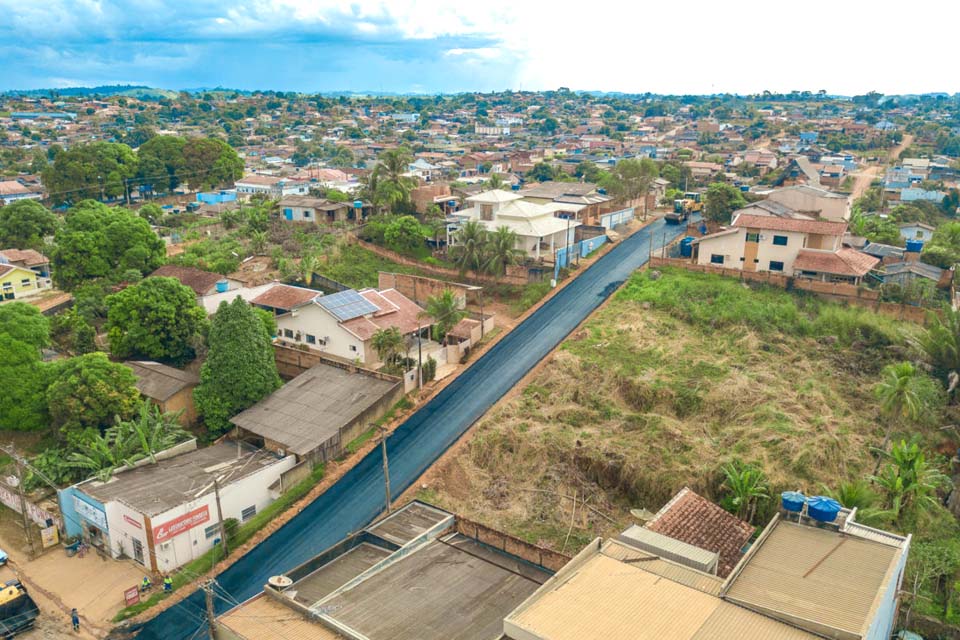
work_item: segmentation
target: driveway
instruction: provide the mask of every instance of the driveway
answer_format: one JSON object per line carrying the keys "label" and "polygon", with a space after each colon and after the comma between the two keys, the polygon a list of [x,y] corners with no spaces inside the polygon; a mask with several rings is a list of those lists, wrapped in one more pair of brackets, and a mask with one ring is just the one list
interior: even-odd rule
{"label": "driveway", "polygon": [[[662,219],[622,241],[501,340],[394,432],[387,443],[393,495],[398,496],[407,488],[478,419],[627,279],[634,270],[646,263],[651,245],[655,248],[683,233],[685,226],[666,226]],[[218,614],[259,593],[268,579],[307,560],[371,522],[383,509],[383,478],[379,448],[368,455],[308,507],[217,577],[220,593],[215,602]],[[203,592],[197,592],[145,624],[137,640],[189,640],[205,622]]]}

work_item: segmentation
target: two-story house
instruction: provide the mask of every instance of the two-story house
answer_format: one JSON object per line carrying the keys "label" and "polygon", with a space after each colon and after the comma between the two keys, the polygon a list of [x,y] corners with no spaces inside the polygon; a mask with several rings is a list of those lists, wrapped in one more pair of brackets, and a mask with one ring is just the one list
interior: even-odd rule
{"label": "two-story house", "polygon": [[879,259],[842,245],[842,239],[847,227],[846,223],[802,217],[791,217],[762,214],[758,208],[747,208],[736,212],[729,228],[696,240],[698,264],[711,265],[754,272],[763,271],[826,281],[849,282],[858,284],[865,275],[879,264]]}

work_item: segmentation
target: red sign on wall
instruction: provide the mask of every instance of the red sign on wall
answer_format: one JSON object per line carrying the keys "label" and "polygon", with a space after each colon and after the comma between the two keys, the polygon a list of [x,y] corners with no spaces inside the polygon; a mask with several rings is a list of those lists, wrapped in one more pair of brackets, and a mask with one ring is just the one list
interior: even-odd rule
{"label": "red sign on wall", "polygon": [[166,523],[161,524],[153,529],[154,541],[158,543],[166,541],[201,524],[210,520],[209,507],[205,505]]}
{"label": "red sign on wall", "polygon": [[142,529],[142,524],[137,521],[129,516],[125,514],[123,516],[123,520],[132,526],[138,529]]}

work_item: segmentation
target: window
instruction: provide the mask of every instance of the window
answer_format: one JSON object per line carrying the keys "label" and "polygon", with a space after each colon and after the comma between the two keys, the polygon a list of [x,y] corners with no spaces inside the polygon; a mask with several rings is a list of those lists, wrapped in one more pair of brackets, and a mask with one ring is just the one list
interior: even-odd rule
{"label": "window", "polygon": [[303,212],[303,217],[304,219],[308,219],[311,218],[311,212],[307,210]]}
{"label": "window", "polygon": [[293,338],[293,331],[290,329],[283,329],[283,334],[285,338]]}
{"label": "window", "polygon": [[357,352],[358,350],[356,346],[357,345],[350,345],[349,348],[349,350],[353,352]]}
{"label": "window", "polygon": [[712,254],[710,260],[711,264],[721,264],[721,266],[724,262],[724,256],[719,254]]}
{"label": "window", "polygon": [[780,246],[787,246],[788,242],[788,236],[774,235],[773,238],[773,244]]}
{"label": "window", "polygon": [[310,334],[306,334],[306,342],[309,344],[316,344],[316,337]]}
{"label": "window", "polygon": [[25,278],[21,280],[21,286],[24,287],[28,287],[31,285],[31,281],[29,278]]}
{"label": "window", "polygon": [[205,539],[209,539],[218,536],[219,532],[219,523],[206,527],[204,531]]}
{"label": "window", "polygon": [[784,269],[784,263],[781,261],[770,261],[769,266],[769,271],[775,271],[782,272]]}
{"label": "window", "polygon": [[254,505],[241,510],[241,520],[245,522],[251,518],[256,514],[256,506]]}
{"label": "window", "polygon": [[923,239],[923,231],[918,229],[916,232],[916,236],[914,236],[918,239]]}
{"label": "window", "polygon": [[759,235],[761,235],[758,233],[747,233],[746,236],[746,242],[749,242],[758,243],[760,239]]}

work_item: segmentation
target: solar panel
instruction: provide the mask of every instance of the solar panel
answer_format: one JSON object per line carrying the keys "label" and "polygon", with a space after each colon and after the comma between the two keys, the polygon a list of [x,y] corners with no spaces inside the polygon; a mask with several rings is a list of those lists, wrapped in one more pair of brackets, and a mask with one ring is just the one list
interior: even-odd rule
{"label": "solar panel", "polygon": [[341,322],[380,311],[379,307],[370,302],[353,289],[348,290],[317,298],[316,302],[331,313]]}

